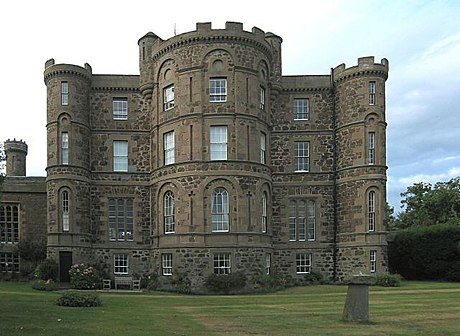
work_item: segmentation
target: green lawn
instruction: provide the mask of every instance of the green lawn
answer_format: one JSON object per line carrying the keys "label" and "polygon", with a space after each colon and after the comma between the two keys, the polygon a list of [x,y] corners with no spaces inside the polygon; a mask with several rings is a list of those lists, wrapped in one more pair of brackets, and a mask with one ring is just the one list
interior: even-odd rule
{"label": "green lawn", "polygon": [[315,286],[294,288],[273,294],[230,296],[189,296],[158,292],[146,293],[100,293],[104,306],[96,308],[69,308],[55,305],[59,292],[43,292],[32,290],[27,283],[0,282],[0,335],[58,335],[62,336],[81,335],[253,335],[354,335],[460,335],[460,283],[404,282],[402,287],[396,288],[371,287],[370,298],[370,323],[347,323],[340,321],[346,294],[347,286]]}

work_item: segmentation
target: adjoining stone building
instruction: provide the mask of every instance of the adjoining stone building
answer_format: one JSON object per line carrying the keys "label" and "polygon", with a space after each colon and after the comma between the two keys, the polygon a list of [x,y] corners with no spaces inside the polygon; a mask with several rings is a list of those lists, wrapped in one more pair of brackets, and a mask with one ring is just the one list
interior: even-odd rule
{"label": "adjoining stone building", "polygon": [[107,263],[113,275],[139,275],[155,271],[166,284],[171,274],[186,273],[196,290],[201,290],[207,275],[241,271],[249,277],[262,273],[282,272],[299,279],[313,271],[338,281],[358,272],[375,273],[387,271],[385,206],[386,202],[386,151],[385,84],[388,74],[388,60],[375,63],[373,57],[360,58],[357,65],[347,69],[343,63],[324,75],[283,76],[281,66],[281,37],[254,27],[251,32],[244,31],[241,23],[227,22],[225,29],[212,29],[211,23],[198,23],[196,30],[164,40],[150,32],[138,40],[140,75],[111,75],[93,74],[90,65],[55,64],[53,59],[46,62],[44,76],[47,92],[47,142],[48,146],[46,192],[48,254],[61,264],[61,281],[71,264],[99,259]]}

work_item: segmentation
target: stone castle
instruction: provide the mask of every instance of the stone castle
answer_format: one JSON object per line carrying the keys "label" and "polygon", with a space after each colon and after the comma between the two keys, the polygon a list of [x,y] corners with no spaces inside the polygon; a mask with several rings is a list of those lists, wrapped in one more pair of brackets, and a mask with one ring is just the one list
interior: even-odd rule
{"label": "stone castle", "polygon": [[195,30],[163,40],[150,31],[138,41],[140,75],[111,75],[93,74],[90,65],[56,64],[52,58],[45,63],[44,79],[47,89],[47,178],[25,177],[26,143],[15,140],[6,140],[7,174],[4,184],[0,218],[1,233],[0,264],[2,272],[18,272],[21,260],[11,247],[23,237],[47,240],[48,256],[59,262],[61,281],[68,281],[68,270],[73,263],[103,260],[112,275],[140,275],[155,271],[165,287],[174,274],[186,274],[196,291],[203,290],[204,280],[211,274],[225,274],[241,271],[249,278],[261,274],[286,273],[301,282],[309,272],[321,273],[328,280],[341,281],[356,273],[378,273],[387,271],[385,206],[386,202],[386,151],[385,84],[389,68],[387,59],[375,64],[373,57],[358,58],[358,65],[347,68],[343,63],[324,75],[283,76],[281,57],[282,38],[254,27],[251,32],[244,31],[241,23],[227,22],[224,29],[212,29],[211,23],[198,23]]}

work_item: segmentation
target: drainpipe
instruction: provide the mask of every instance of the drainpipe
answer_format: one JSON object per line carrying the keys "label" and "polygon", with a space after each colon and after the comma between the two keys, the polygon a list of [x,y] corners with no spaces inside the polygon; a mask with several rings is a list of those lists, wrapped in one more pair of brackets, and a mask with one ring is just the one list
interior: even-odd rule
{"label": "drainpipe", "polygon": [[332,108],[333,114],[332,118],[333,138],[333,168],[332,166],[333,174],[333,195],[332,193],[333,201],[333,282],[337,281],[337,238],[338,230],[337,207],[337,150],[336,127],[336,111],[335,96],[334,77],[333,68],[331,68],[330,83],[330,91],[332,98]]}

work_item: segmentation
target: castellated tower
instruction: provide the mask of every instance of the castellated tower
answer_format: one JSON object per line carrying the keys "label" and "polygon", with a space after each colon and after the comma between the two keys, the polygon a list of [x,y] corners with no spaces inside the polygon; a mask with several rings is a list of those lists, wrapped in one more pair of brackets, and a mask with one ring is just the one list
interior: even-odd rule
{"label": "castellated tower", "polygon": [[26,158],[28,150],[27,144],[24,141],[15,139],[11,140],[9,139],[4,142],[4,149],[6,157],[6,176],[26,176]]}
{"label": "castellated tower", "polygon": [[48,166],[47,171],[48,255],[59,261],[62,281],[68,280],[68,268],[75,262],[104,262],[110,277],[157,274],[159,286],[166,289],[174,287],[173,275],[188,277],[191,291],[206,292],[205,280],[212,274],[243,273],[248,280],[247,291],[264,275],[281,274],[300,284],[307,282],[311,273],[319,273],[328,280],[343,280],[357,272],[378,273],[386,271],[385,206],[386,161],[385,156],[385,83],[388,73],[388,62],[375,63],[372,57],[361,58],[355,67],[338,66],[331,74],[282,76],[282,38],[255,27],[245,32],[241,23],[227,22],[224,29],[213,29],[210,23],[198,23],[195,30],[164,40],[151,32],[138,39],[140,75],[111,75],[93,74],[90,66],[56,64],[52,59],[46,62],[44,76],[47,89]]}
{"label": "castellated tower", "polygon": [[337,213],[337,275],[340,280],[350,274],[373,271],[387,268],[386,245],[386,218],[385,214],[386,198],[386,133],[385,110],[385,82],[388,76],[389,63],[385,58],[379,63],[374,63],[374,57],[363,57],[358,60],[358,65],[347,69],[344,64],[337,67],[332,72],[335,95],[336,121],[336,147],[337,159],[336,163]]}
{"label": "castellated tower", "polygon": [[55,64],[54,59],[46,61],[44,76],[47,92],[47,149],[48,239],[48,254],[57,258],[63,263],[72,263],[72,257],[77,260],[83,256],[90,255],[91,228],[89,199],[90,195],[90,111],[89,102],[92,76],[91,67],[87,64],[83,67],[65,64]]}

